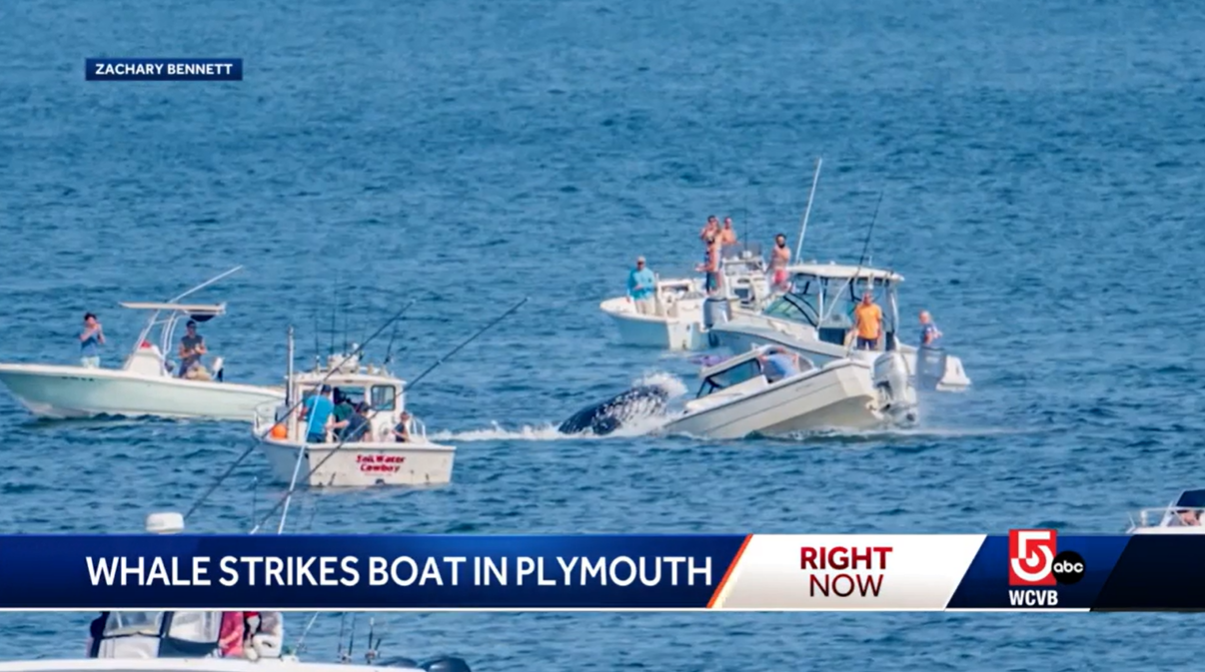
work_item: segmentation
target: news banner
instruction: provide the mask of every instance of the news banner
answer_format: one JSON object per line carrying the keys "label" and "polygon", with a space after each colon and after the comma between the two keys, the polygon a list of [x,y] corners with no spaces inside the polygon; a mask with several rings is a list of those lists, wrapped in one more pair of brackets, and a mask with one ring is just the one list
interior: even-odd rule
{"label": "news banner", "polygon": [[0,610],[242,609],[311,610],[790,610],[947,611],[970,610],[1205,610],[1205,583],[1197,564],[1205,555],[1205,535],[1061,536],[1054,530],[1011,530],[1008,535],[694,535],[438,536],[253,536],[159,535],[103,536],[29,535],[0,537]]}

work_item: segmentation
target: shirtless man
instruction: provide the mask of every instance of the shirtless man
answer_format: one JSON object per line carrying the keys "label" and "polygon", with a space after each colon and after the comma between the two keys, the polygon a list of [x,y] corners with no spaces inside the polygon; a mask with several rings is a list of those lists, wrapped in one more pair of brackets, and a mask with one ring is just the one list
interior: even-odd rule
{"label": "shirtless man", "polygon": [[775,245],[773,249],[770,265],[773,272],[772,284],[775,289],[786,292],[789,287],[787,268],[790,261],[791,253],[786,243],[786,238],[784,234],[780,233],[775,236]]}
{"label": "shirtless man", "polygon": [[726,217],[724,221],[724,225],[721,231],[720,241],[722,245],[727,246],[735,245],[738,241],[736,232],[732,227],[732,221],[731,217]]}

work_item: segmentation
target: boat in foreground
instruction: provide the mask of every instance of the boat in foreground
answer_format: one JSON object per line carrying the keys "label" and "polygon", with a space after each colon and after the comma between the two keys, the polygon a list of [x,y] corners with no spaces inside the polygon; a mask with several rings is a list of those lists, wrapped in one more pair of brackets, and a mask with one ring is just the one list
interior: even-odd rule
{"label": "boat in foreground", "polygon": [[[268,402],[278,402],[284,398],[283,388],[225,382],[222,358],[214,359],[213,370],[201,378],[182,378],[172,374],[173,365],[165,357],[172,349],[174,331],[182,319],[203,323],[225,314],[225,304],[185,304],[179,300],[237,270],[236,268],[212,279],[167,302],[159,303],[122,302],[121,307],[150,312],[150,317],[120,369],[65,365],[0,363],[0,381],[21,404],[37,416],[53,418],[82,418],[102,416],[185,418],[247,421],[254,418],[256,408]],[[151,340],[158,331],[157,343]]]}
{"label": "boat in foreground", "polygon": [[[900,353],[915,387],[922,390],[963,391],[971,385],[959,358],[938,347],[916,347],[899,342],[898,288],[904,277],[888,270],[835,264],[808,263],[790,266],[792,291],[781,295],[760,311],[738,309],[724,319],[718,319],[710,331],[713,342],[734,352],[740,352],[759,345],[774,344],[797,350],[822,363],[850,357],[871,365],[889,349]],[[851,349],[847,345],[855,336],[851,313],[864,292],[879,293],[885,298],[884,331],[876,350]]]}
{"label": "boat in foreground", "polygon": [[[330,356],[326,364],[305,373],[288,375],[289,394],[284,406],[260,408],[252,428],[277,478],[284,482],[310,475],[300,484],[315,487],[362,487],[380,485],[400,485],[415,486],[447,484],[451,479],[455,448],[429,441],[422,422],[405,413],[404,381],[393,376],[383,367],[361,365],[358,355]],[[343,441],[333,432],[327,432],[325,443],[308,442],[306,422],[298,411],[284,415],[293,404],[288,400],[299,400],[320,392],[328,386],[351,406],[367,404],[366,429],[361,438]],[[404,421],[408,429],[409,440],[400,443],[393,430]]]}
{"label": "boat in foreground", "polygon": [[1132,516],[1128,534],[1205,534],[1202,518],[1205,517],[1205,489],[1183,491],[1172,504],[1165,507],[1142,509]]}
{"label": "boat in foreground", "polygon": [[737,439],[751,435],[774,436],[829,429],[862,430],[916,422],[918,408],[896,359],[886,358],[875,371],[858,359],[835,360],[820,367],[805,357],[798,357],[798,368],[782,377],[767,364],[767,358],[780,348],[762,346],[700,370],[702,383],[695,398],[686,402],[681,412],[669,412],[666,391],[649,385],[634,388],[603,403],[583,409],[560,425],[561,433],[589,432],[601,436],[657,418],[658,423],[653,433],[684,434],[702,438]]}
{"label": "boat in foreground", "polygon": [[730,313],[736,306],[753,310],[760,308],[770,297],[771,291],[766,275],[766,263],[757,246],[740,245],[725,249],[722,263],[724,285],[720,292],[709,295],[701,278],[657,279],[652,314],[641,314],[630,297],[623,296],[606,299],[600,305],[600,309],[613,319],[622,342],[627,345],[685,351],[700,350],[712,347],[706,332],[715,316]]}
{"label": "boat in foreground", "polygon": [[820,366],[801,356],[799,372],[774,381],[763,362],[768,349],[758,348],[704,369],[701,373],[702,383],[695,399],[686,403],[684,411],[661,428],[660,432],[723,439],[735,439],[751,435],[774,436],[826,429],[861,430],[914,422],[916,418],[915,400],[896,396],[894,386],[902,381],[891,379],[889,368],[874,372],[865,362],[852,359],[835,360]]}

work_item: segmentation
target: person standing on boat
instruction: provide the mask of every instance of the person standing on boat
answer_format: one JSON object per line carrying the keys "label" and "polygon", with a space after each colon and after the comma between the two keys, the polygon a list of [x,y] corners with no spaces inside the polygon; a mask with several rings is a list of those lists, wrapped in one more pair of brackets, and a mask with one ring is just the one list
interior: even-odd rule
{"label": "person standing on boat", "polygon": [[393,429],[393,434],[396,442],[403,443],[409,443],[411,439],[409,428],[411,417],[408,412],[403,411],[400,415],[399,421]]}
{"label": "person standing on boat", "polygon": [[186,324],[186,334],[181,340],[179,350],[181,361],[179,373],[179,377],[183,378],[187,376],[192,368],[200,364],[201,358],[207,351],[203,337],[196,332],[197,323],[190,319]]}
{"label": "person standing on boat", "polygon": [[922,310],[919,315],[919,320],[922,328],[921,339],[921,347],[937,347],[936,343],[941,338],[942,334],[933,321],[929,312]]}
{"label": "person standing on boat", "polygon": [[720,231],[720,242],[722,246],[729,246],[736,245],[738,241],[737,233],[732,226],[732,217],[725,217],[723,227]]}
{"label": "person standing on boat", "polygon": [[710,236],[719,232],[720,230],[720,226],[717,217],[714,215],[709,216],[705,225],[699,235],[700,240],[706,241]]}
{"label": "person standing on boat", "polygon": [[656,286],[656,278],[652,271],[646,267],[646,259],[641,256],[636,259],[636,267],[630,272],[627,284],[629,296],[634,303],[638,314],[649,315],[655,313],[654,301]]}
{"label": "person standing on boat", "polygon": [[882,312],[880,307],[874,303],[871,291],[863,292],[861,303],[855,308],[854,315],[855,327],[857,335],[857,348],[865,350],[876,350],[881,333],[882,321]]}
{"label": "person standing on boat", "polygon": [[103,328],[93,313],[89,312],[84,315],[84,328],[79,337],[81,345],[81,365],[87,368],[99,368],[99,346],[105,343]]}
{"label": "person standing on boat", "polygon": [[323,384],[319,394],[308,397],[303,404],[304,411],[302,419],[307,421],[306,443],[326,443],[326,429],[334,409],[334,405],[331,399],[331,387]]}
{"label": "person standing on boat", "polygon": [[771,284],[780,291],[787,291],[789,288],[787,268],[789,264],[791,256],[790,250],[787,246],[785,234],[780,233],[775,236],[775,246],[772,252],[771,261],[771,267],[773,274]]}
{"label": "person standing on boat", "polygon": [[717,230],[709,234],[705,239],[707,250],[704,263],[695,269],[706,273],[706,291],[710,293],[718,291],[721,287],[721,253],[722,249],[721,232]]}

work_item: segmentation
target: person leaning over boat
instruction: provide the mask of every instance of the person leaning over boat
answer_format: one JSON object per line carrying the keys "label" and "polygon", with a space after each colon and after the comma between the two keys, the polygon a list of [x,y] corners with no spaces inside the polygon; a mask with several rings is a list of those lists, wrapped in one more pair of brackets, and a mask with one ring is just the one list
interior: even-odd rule
{"label": "person leaning over boat", "polygon": [[370,429],[368,416],[371,410],[370,406],[366,402],[361,402],[356,405],[353,413],[347,418],[346,425],[339,435],[339,440],[348,442],[361,441],[371,437],[365,436]]}
{"label": "person leaning over boat", "polygon": [[105,343],[103,328],[95,314],[89,312],[84,315],[84,328],[79,337],[81,345],[81,365],[87,368],[99,368],[99,346]]}
{"label": "person leaning over boat", "polygon": [[774,383],[799,373],[801,369],[799,355],[781,346],[771,346],[762,354],[757,357],[763,368],[763,372],[769,383]]}
{"label": "person leaning over boat", "polygon": [[648,315],[655,313],[654,301],[656,282],[655,276],[651,270],[646,267],[646,259],[641,256],[636,259],[636,267],[630,272],[627,284],[629,296],[634,303],[638,314]]}
{"label": "person leaning over boat", "polygon": [[[203,372],[200,368],[201,358],[207,351],[203,337],[196,332],[197,323],[190,319],[186,324],[186,333],[181,339],[178,353],[181,359],[179,374],[180,378],[196,376]],[[195,366],[199,370],[190,376],[190,372]]]}
{"label": "person leaning over boat", "polygon": [[854,313],[855,330],[857,335],[857,348],[865,350],[876,350],[881,333],[882,319],[882,309],[873,302],[872,294],[864,291],[861,303],[855,308]]}
{"label": "person leaning over boat", "polygon": [[937,347],[936,343],[941,338],[942,334],[933,321],[929,312],[923,309],[919,315],[919,319],[922,329],[920,341],[921,347]]}
{"label": "person leaning over boat", "polygon": [[325,443],[327,426],[332,416],[335,407],[331,399],[331,387],[323,384],[319,394],[308,397],[304,402],[302,419],[307,421],[306,443]]}

